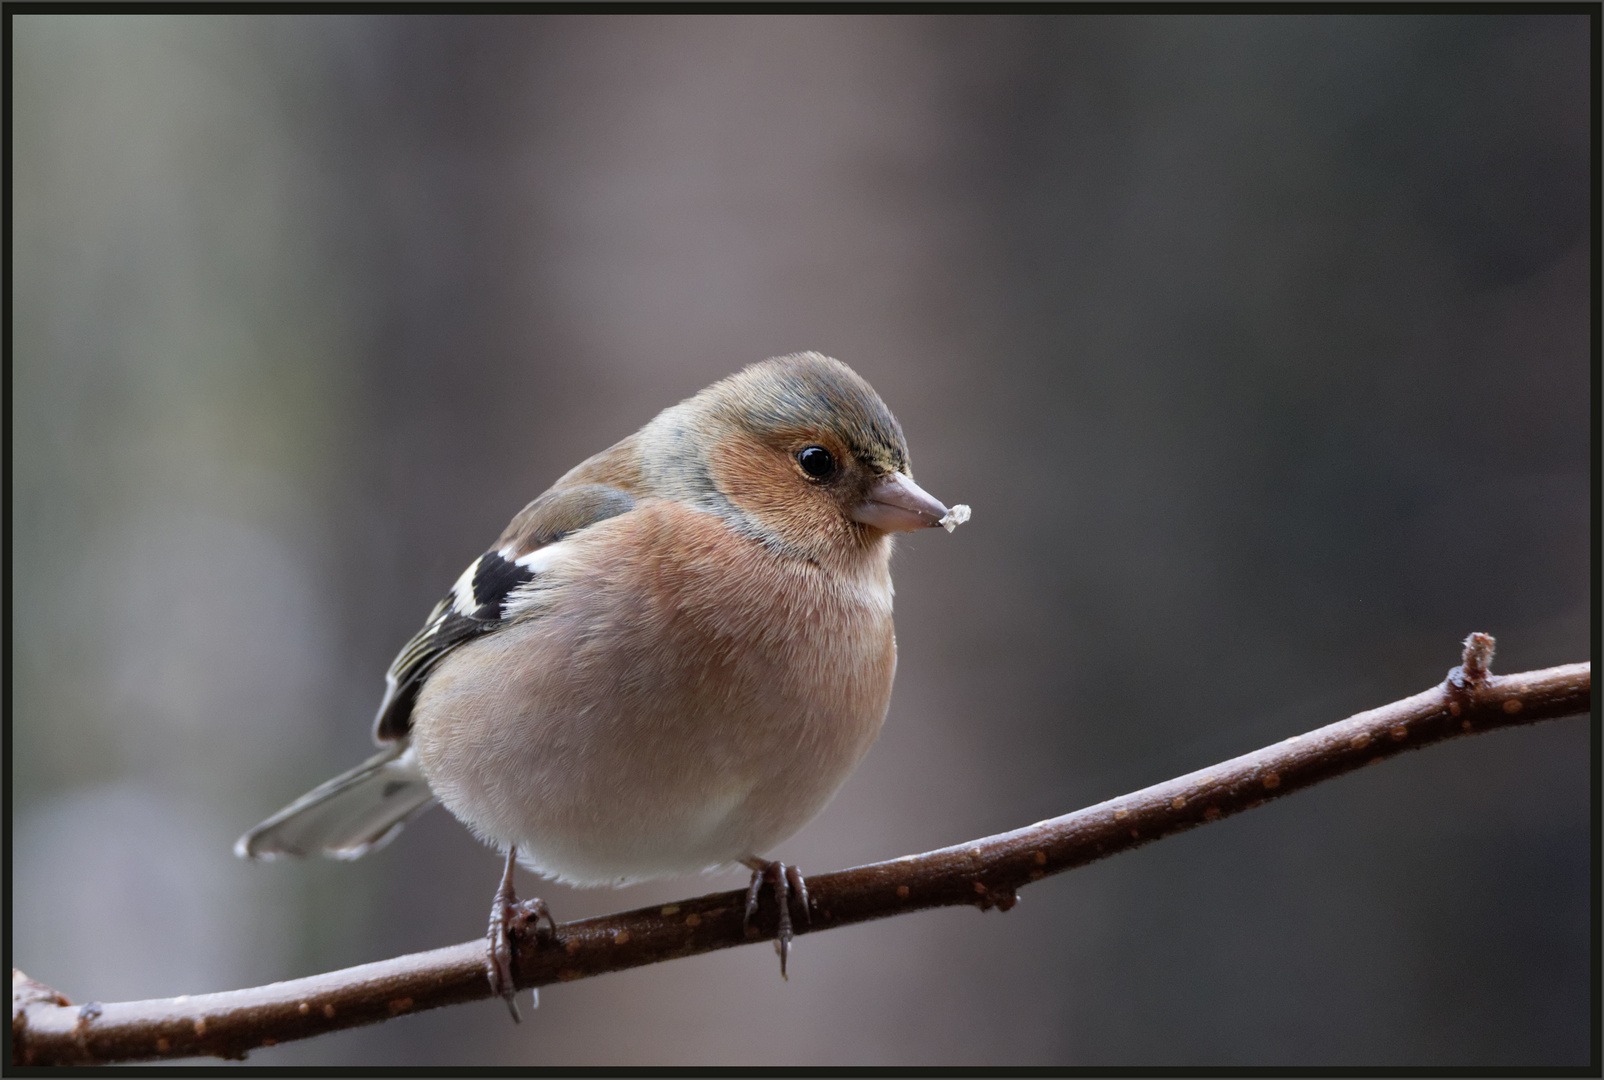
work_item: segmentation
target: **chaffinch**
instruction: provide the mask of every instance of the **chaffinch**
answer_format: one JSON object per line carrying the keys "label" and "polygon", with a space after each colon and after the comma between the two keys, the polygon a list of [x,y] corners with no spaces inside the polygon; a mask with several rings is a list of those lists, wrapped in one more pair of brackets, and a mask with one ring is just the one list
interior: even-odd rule
{"label": "chaffinch", "polygon": [[913,482],[901,426],[869,384],[839,361],[809,351],[754,364],[664,411],[639,431],[573,468],[514,517],[492,548],[470,564],[391,665],[373,730],[382,752],[303,796],[240,838],[235,852],[258,860],[313,852],[353,859],[390,841],[410,818],[438,801],[507,859],[491,916],[487,974],[515,1017],[512,937],[536,920],[554,925],[544,903],[515,899],[514,863],[576,886],[615,885],[742,865],[752,870],[746,913],[750,920],[766,880],[778,901],[782,975],[792,934],[790,902],[807,912],[805,882],[795,869],[761,856],[815,817],[866,753],[887,714],[896,661],[889,562],[894,532],[955,525],[968,517],[968,507],[948,509]]}

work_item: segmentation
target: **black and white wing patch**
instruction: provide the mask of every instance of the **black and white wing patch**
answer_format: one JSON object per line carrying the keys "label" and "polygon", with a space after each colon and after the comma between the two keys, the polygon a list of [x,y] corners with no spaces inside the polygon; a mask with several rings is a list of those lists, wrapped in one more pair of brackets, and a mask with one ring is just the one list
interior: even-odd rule
{"label": "black and white wing patch", "polygon": [[387,689],[375,720],[374,737],[379,743],[402,738],[410,728],[411,711],[425,679],[442,657],[464,642],[504,626],[516,611],[518,590],[533,581],[553,556],[553,546],[572,532],[631,509],[634,500],[615,489],[588,485],[545,494],[525,509],[513,523],[528,525],[517,535],[503,537],[503,545],[480,556],[463,573],[446,596],[433,609],[423,628],[403,648],[387,671]]}
{"label": "black and white wing patch", "polygon": [[464,642],[498,627],[503,621],[503,606],[512,591],[533,579],[535,571],[498,551],[489,551],[479,557],[463,573],[446,597],[436,604],[423,628],[410,640],[393,661],[387,673],[387,690],[375,721],[375,738],[383,742],[401,737],[409,730],[411,709],[425,677],[445,654]]}

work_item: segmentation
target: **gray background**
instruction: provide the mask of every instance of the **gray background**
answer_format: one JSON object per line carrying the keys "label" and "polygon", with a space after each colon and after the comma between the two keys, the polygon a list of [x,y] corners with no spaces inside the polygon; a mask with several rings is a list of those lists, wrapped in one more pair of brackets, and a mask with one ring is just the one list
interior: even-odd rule
{"label": "gray background", "polygon": [[[965,529],[908,538],[896,555],[901,669],[885,735],[832,806],[776,854],[816,872],[944,845],[1068,811],[1415,692],[1442,678],[1468,630],[1494,632],[1505,672],[1589,655],[1588,42],[1585,16],[1129,17],[17,17],[14,24],[14,962],[79,1001],[226,990],[464,940],[482,932],[498,860],[439,810],[367,861],[247,866],[228,852],[240,831],[363,755],[385,665],[446,587],[521,505],[572,464],[744,362],[809,347],[843,357],[875,385],[903,421],[921,484],[976,511]],[[786,984],[765,945],[552,988],[522,1028],[491,1001],[255,1053],[258,1064],[1577,1064],[1587,1060],[1589,934],[1588,727],[1578,718],[1433,748],[1029,889],[1012,913],[931,912],[802,939]],[[735,875],[601,893],[525,884],[568,919],[736,886]]]}

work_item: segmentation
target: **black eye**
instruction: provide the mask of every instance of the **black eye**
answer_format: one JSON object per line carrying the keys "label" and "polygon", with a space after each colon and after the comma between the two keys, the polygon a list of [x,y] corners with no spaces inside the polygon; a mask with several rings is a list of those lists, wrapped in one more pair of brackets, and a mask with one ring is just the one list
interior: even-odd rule
{"label": "black eye", "polygon": [[832,455],[822,447],[810,446],[797,453],[797,460],[807,474],[816,479],[826,479],[835,472],[836,464]]}

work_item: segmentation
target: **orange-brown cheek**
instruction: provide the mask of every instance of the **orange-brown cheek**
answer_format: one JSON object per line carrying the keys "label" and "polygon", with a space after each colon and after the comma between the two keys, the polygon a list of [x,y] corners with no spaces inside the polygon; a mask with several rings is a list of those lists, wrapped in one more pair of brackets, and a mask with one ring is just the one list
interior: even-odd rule
{"label": "orange-brown cheek", "polygon": [[839,531],[839,513],[829,494],[799,478],[787,455],[752,439],[733,436],[720,441],[710,453],[710,466],[715,483],[740,508],[755,515],[794,543],[823,542]]}

